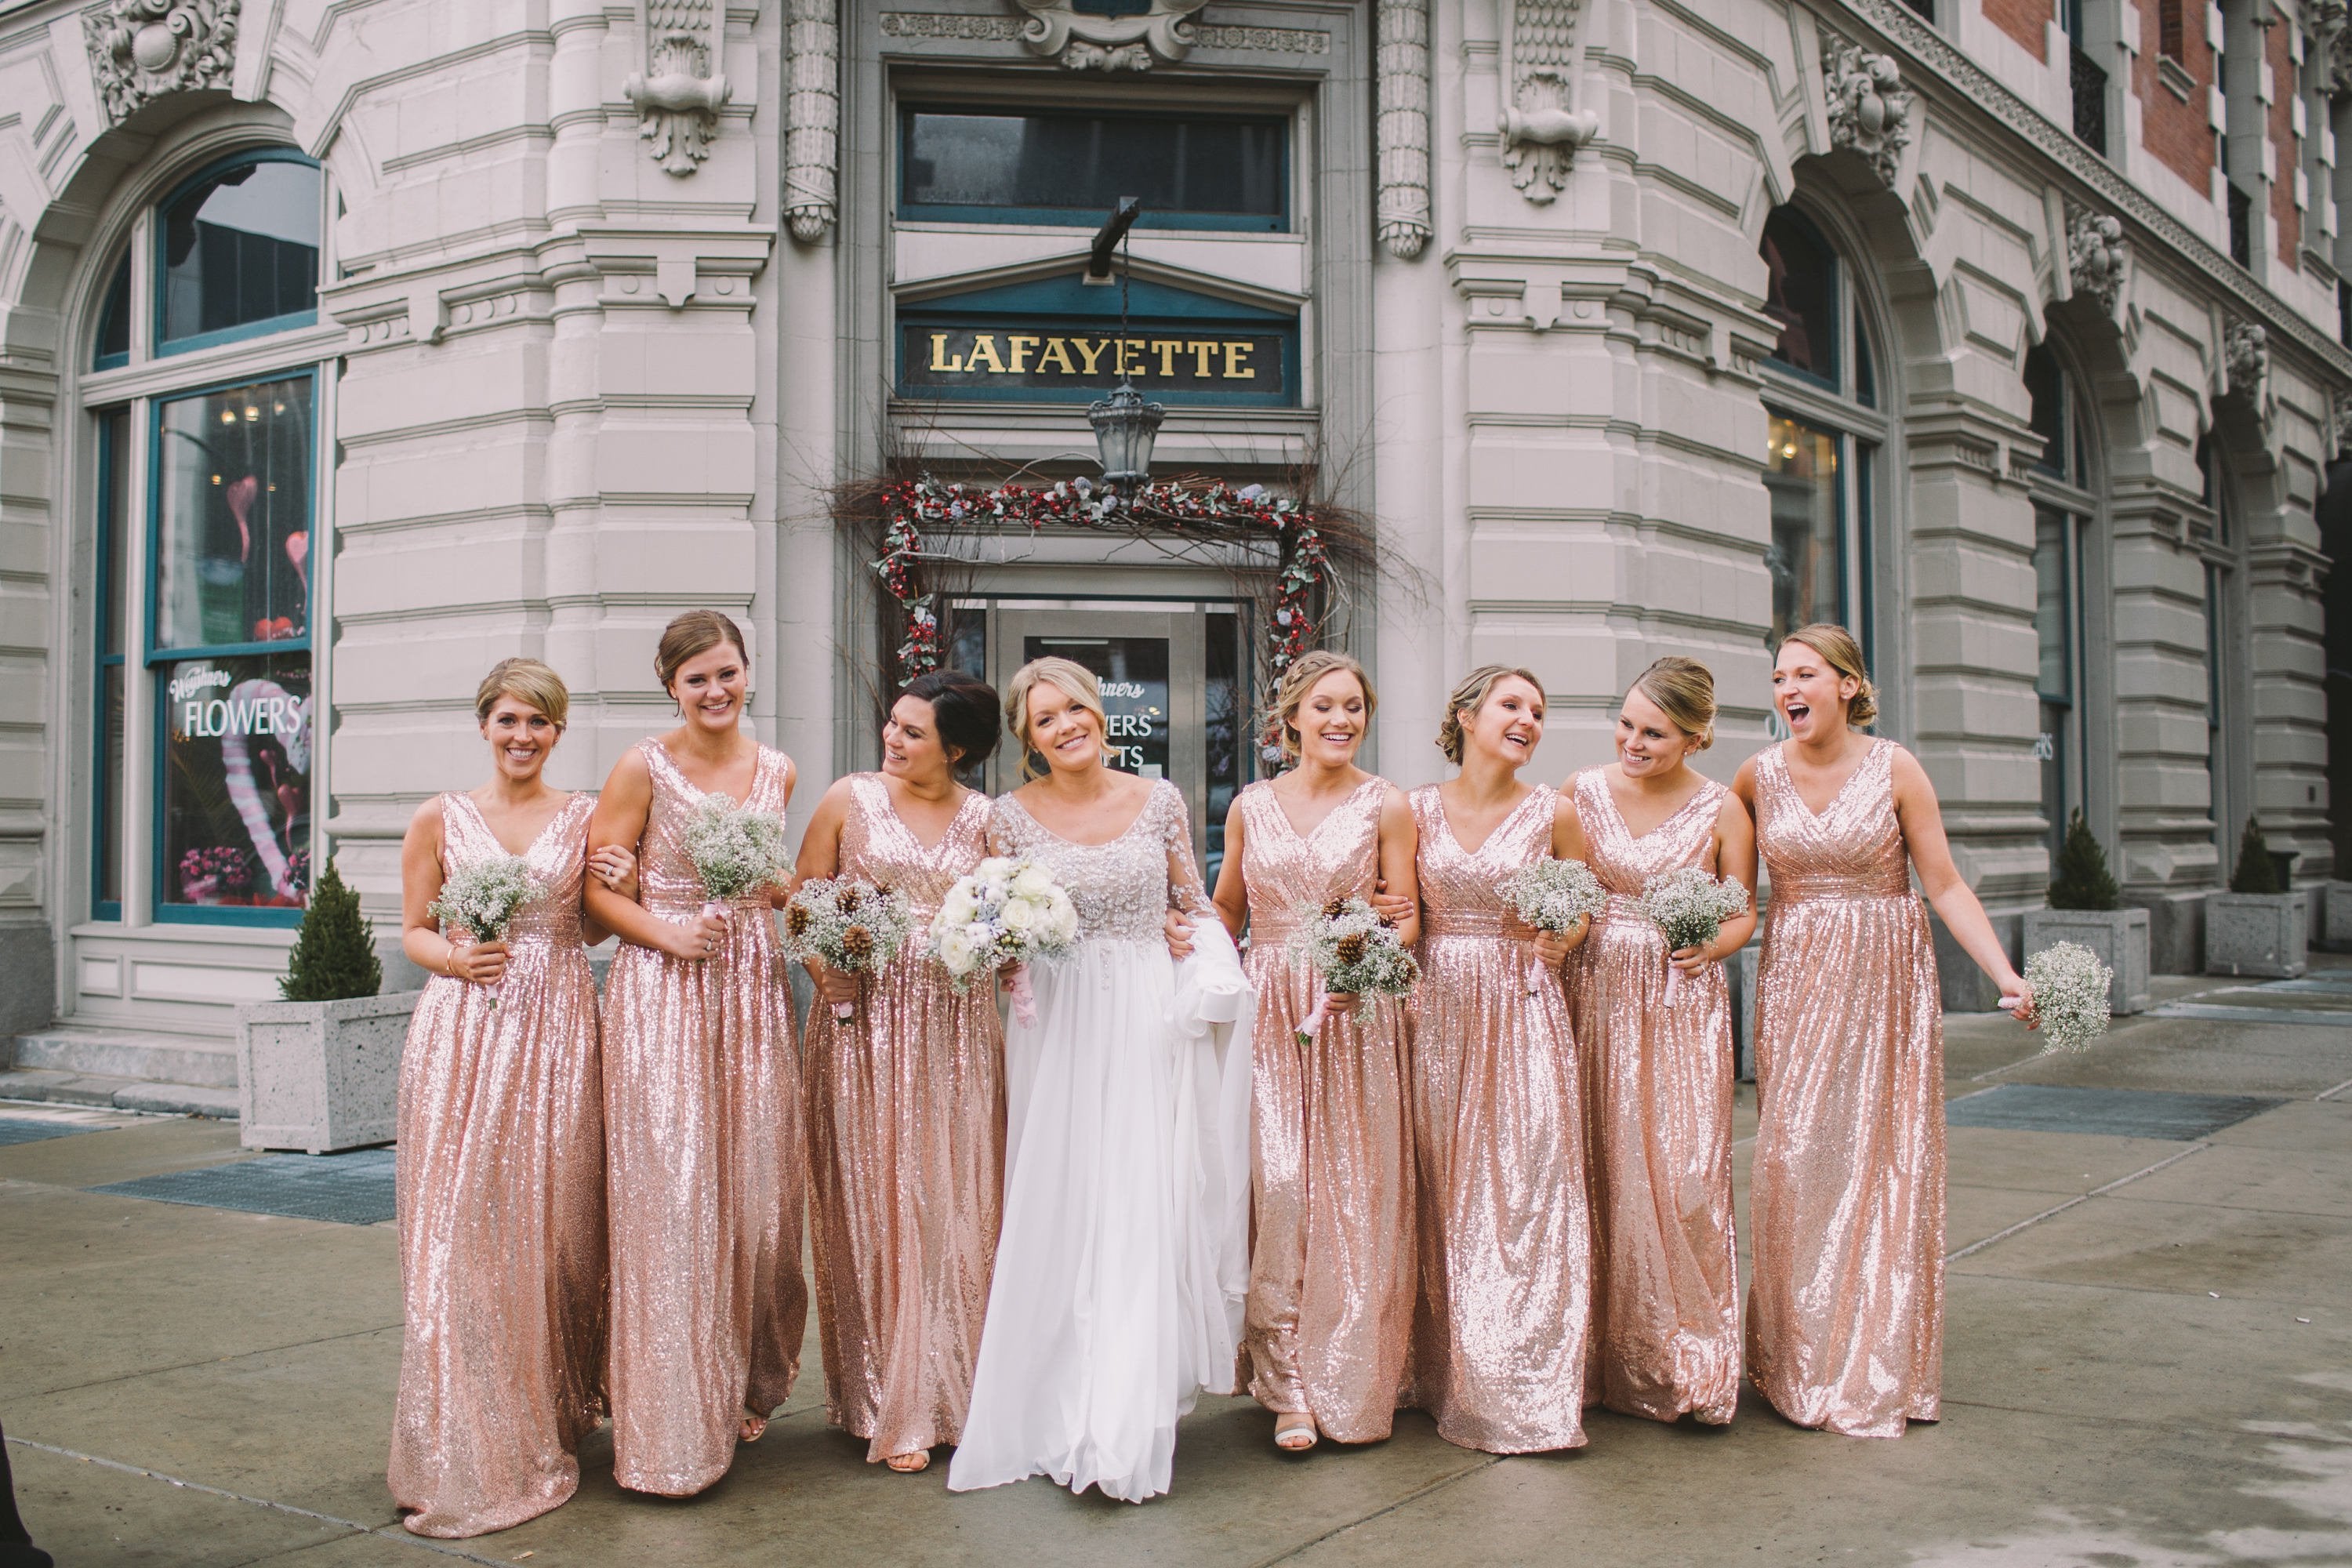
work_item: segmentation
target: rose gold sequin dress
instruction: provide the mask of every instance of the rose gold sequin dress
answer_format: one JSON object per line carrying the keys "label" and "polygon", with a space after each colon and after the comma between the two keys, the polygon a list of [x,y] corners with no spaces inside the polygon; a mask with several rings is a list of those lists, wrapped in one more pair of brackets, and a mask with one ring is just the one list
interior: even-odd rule
{"label": "rose gold sequin dress", "polygon": [[1633,904],[1650,879],[1685,866],[1718,875],[1713,832],[1727,790],[1711,780],[1654,829],[1635,837],[1616,807],[1604,766],[1578,773],[1572,793],[1589,847],[1587,861],[1612,898],[1568,966],[1572,1017],[1581,1056],[1594,1237],[1594,1300],[1589,1395],[1616,1411],[1670,1422],[1689,1412],[1708,1424],[1728,1423],[1738,1405],[1740,1351],[1732,1185],[1733,1055],[1728,987],[1720,963],[1682,979],[1671,1008],[1664,1002],[1669,969],[1664,935]]}
{"label": "rose gold sequin dress", "polygon": [[1474,854],[1465,850],[1449,826],[1434,784],[1411,794],[1420,837],[1418,875],[1424,909],[1412,1037],[1412,1080],[1419,1172],[1420,1289],[1414,1343],[1415,1402],[1434,1415],[1441,1436],[1461,1446],[1503,1454],[1580,1447],[1589,1310],[1590,1233],[1575,1047],[1561,984],[1538,969],[1530,941],[1511,931],[1497,885],[1517,868],[1549,855],[1556,791],[1538,784]]}
{"label": "rose gold sequin dress", "polygon": [[1318,988],[1313,970],[1286,952],[1299,916],[1333,899],[1369,894],[1379,877],[1379,824],[1386,781],[1366,781],[1304,837],[1291,824],[1269,783],[1252,784],[1240,795],[1251,940],[1246,966],[1257,1000],[1254,1031],[1254,1212],[1255,1233],[1244,1344],[1251,1367],[1250,1392],[1271,1411],[1313,1414],[1325,1434],[1339,1442],[1370,1442],[1390,1435],[1410,1342],[1414,1294],[1412,1124],[1402,999],[1368,996],[1353,1017],[1328,1016],[1315,1039],[1301,1045],[1296,1029],[1313,1006]]}
{"label": "rose gold sequin dress", "polygon": [[881,774],[850,779],[851,806],[841,833],[838,874],[898,890],[915,906],[916,932],[893,961],[865,984],[853,1018],[844,1023],[822,1002],[812,1008],[805,1048],[814,1254],[828,1420],[869,1441],[869,1461],[956,1442],[962,1431],[985,1310],[1000,1214],[1004,1118],[1002,1028],[992,985],[957,994],[945,971],[923,952],[921,935],[950,887],[985,856],[990,799],[968,793],[941,842],[928,850],[895,810]]}
{"label": "rose gold sequin dress", "polygon": [[[632,1489],[685,1497],[707,1489],[729,1468],[745,1409],[765,1415],[789,1395],[797,1370],[808,1302],[801,1267],[804,1182],[798,1068],[790,1003],[766,890],[742,895],[729,912],[730,933],[717,957],[691,962],[624,942],[607,979],[603,1032],[612,1240],[612,1346],[610,1377],[616,1481]],[[656,915],[683,923],[697,918],[704,893],[680,841],[685,819],[702,797],[656,740],[642,742],[655,795],[639,852],[641,902]],[[782,816],[786,759],[763,746],[746,805]]]}
{"label": "rose gold sequin dress", "polygon": [[1759,845],[1771,880],[1759,978],[1756,1048],[1759,1119],[1752,1176],[1753,1281],[1746,1333],[1751,1379],[1790,1421],[1853,1436],[1899,1436],[1907,1419],[1935,1419],[1939,1403],[1945,1176],[1941,1020],[1937,964],[1924,908],[1909,885],[1907,856],[1894,805],[1890,771],[1895,745],[1880,739],[1820,816],[1800,798],[1777,745],[1759,754],[1755,777]]}
{"label": "rose gold sequin dress", "polygon": [[[406,1528],[428,1537],[464,1537],[509,1528],[566,1502],[578,1487],[577,1445],[599,1415],[604,1325],[605,1202],[596,999],[579,921],[592,795],[576,795],[557,811],[525,856],[544,890],[520,909],[507,937],[510,954],[494,1008],[488,990],[446,975],[430,979],[412,1019],[401,1064],[397,1121],[397,1209],[405,1311],[404,1347],[388,1480]],[[440,797],[444,873],[505,852],[470,798],[456,793]]]}

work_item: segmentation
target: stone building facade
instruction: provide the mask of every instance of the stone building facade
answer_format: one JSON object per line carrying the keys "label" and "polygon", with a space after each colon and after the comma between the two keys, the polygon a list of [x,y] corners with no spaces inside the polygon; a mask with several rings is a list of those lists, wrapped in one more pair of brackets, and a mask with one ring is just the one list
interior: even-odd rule
{"label": "stone building facade", "polygon": [[[655,632],[680,606],[718,605],[750,629],[759,728],[816,780],[867,762],[892,626],[835,494],[887,471],[1060,479],[1096,472],[1086,415],[1114,331],[1140,340],[1132,374],[1168,410],[1154,469],[1306,491],[1373,521],[1385,563],[1350,584],[1330,626],[1380,677],[1376,764],[1405,784],[1435,776],[1434,718],[1452,679],[1489,658],[1533,666],[1554,693],[1546,774],[1604,759],[1617,694],[1660,652],[1707,658],[1727,700],[1717,773],[1766,742],[1770,633],[1813,617],[1862,631],[1885,690],[1881,725],[1927,763],[1963,867],[2008,931],[2042,899],[2055,822],[2080,808],[2154,920],[2158,969],[2198,964],[2200,908],[2252,813],[2307,886],[2331,874],[2319,495],[2347,415],[2338,132],[2352,72],[2344,0],[0,0],[0,1028],[219,1034],[233,1003],[268,995],[312,867],[330,853],[390,922],[400,831],[421,796],[480,776],[469,695],[497,657],[544,657],[576,692],[557,782],[593,787],[624,747],[670,718],[649,670]],[[1219,802],[1253,767],[1247,706],[1265,663],[1251,559],[1056,530],[972,540],[956,559],[951,656],[998,672],[1041,647],[1082,643],[1131,677],[1135,756]],[[1120,195],[1144,199],[1118,288],[1082,283],[1094,228]],[[1948,964],[1954,1001],[1988,1000]]]}

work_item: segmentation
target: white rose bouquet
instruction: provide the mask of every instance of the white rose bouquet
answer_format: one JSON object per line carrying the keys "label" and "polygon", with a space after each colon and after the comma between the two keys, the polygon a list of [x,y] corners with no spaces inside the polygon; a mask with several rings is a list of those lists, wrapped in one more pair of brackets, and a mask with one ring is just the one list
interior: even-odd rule
{"label": "white rose bouquet", "polygon": [[[1541,932],[1564,936],[1575,930],[1580,920],[1598,915],[1606,907],[1607,894],[1597,877],[1582,860],[1545,858],[1522,868],[1500,883],[1498,889],[1522,922]],[[1528,994],[1536,995],[1540,978],[1530,972]]]}
{"label": "white rose bouquet", "polygon": [[[913,926],[912,906],[904,895],[860,879],[812,879],[793,894],[784,909],[782,946],[786,956],[799,961],[813,957],[846,974],[872,973],[889,963],[902,948]],[[853,1016],[854,1004],[835,1003],[832,1010],[838,1020]]]}
{"label": "white rose bouquet", "polygon": [[774,883],[790,862],[783,822],[773,815],[737,805],[730,796],[717,793],[703,796],[683,829],[683,847],[705,889],[705,915],[719,916],[727,903],[750,891]]}
{"label": "white rose bouquet", "polygon": [[[2107,1030],[2111,1016],[2110,997],[2113,973],[2089,947],[2062,941],[2030,956],[2023,974],[2032,991],[2034,1019],[2044,1038],[2043,1052],[2081,1052]],[[2000,998],[2003,1008],[2013,1007],[2020,999],[2013,996]]]}
{"label": "white rose bouquet", "polygon": [[1408,992],[1420,977],[1416,960],[1405,948],[1394,925],[1361,898],[1332,899],[1318,910],[1303,914],[1290,943],[1290,953],[1307,963],[1318,977],[1316,1004],[1296,1031],[1302,1045],[1319,1034],[1331,994],[1399,995]]}
{"label": "white rose bouquet", "polygon": [[1024,858],[991,857],[956,882],[945,898],[929,930],[929,951],[948,971],[959,990],[968,989],[974,979],[1011,967],[1008,982],[1017,1018],[1025,1026],[1036,1023],[1034,998],[1023,965],[1066,952],[1077,937],[1077,914],[1069,896],[1043,867]]}
{"label": "white rose bouquet", "polygon": [[[1664,932],[1669,955],[1686,947],[1702,946],[1714,941],[1724,922],[1746,912],[1750,903],[1747,889],[1734,879],[1718,879],[1697,867],[1684,867],[1649,879],[1637,905]],[[1664,1004],[1673,1005],[1682,973],[1673,966],[1670,956]]]}
{"label": "white rose bouquet", "polygon": [[[501,942],[510,923],[523,904],[541,890],[541,885],[521,857],[499,854],[463,866],[445,879],[439,897],[430,903],[427,910],[447,931],[461,931],[477,942]],[[492,1009],[499,1004],[499,986],[495,983],[486,986]]]}

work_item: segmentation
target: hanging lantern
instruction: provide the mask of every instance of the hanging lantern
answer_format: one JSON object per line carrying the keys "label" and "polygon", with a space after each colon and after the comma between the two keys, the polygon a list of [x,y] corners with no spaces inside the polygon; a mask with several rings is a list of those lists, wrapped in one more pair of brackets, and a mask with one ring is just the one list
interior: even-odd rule
{"label": "hanging lantern", "polygon": [[1096,432],[1104,479],[1108,484],[1124,487],[1142,486],[1148,479],[1153,446],[1165,412],[1162,405],[1145,401],[1124,378],[1109,396],[1090,404],[1088,418]]}

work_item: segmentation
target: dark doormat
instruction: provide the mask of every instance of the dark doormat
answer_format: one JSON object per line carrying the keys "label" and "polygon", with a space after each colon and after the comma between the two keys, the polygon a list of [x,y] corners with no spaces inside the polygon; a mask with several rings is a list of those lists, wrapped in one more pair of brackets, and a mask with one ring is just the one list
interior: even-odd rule
{"label": "dark doormat", "polygon": [[89,1191],[199,1206],[356,1225],[378,1224],[394,1218],[394,1150],[386,1148],[321,1156],[278,1154],[200,1169],[169,1173],[95,1187]]}
{"label": "dark doormat", "polygon": [[1947,1126],[2092,1134],[2186,1142],[2200,1139],[2283,1103],[2276,1098],[2014,1084],[2006,1084],[1947,1103]]}
{"label": "dark doormat", "polygon": [[109,1130],[101,1125],[56,1121],[26,1118],[0,1117],[0,1146],[26,1143],[79,1133]]}

